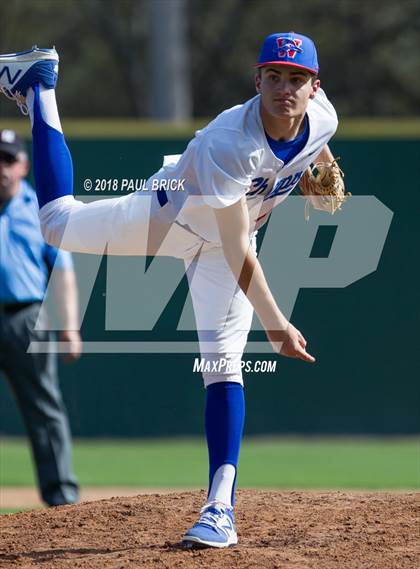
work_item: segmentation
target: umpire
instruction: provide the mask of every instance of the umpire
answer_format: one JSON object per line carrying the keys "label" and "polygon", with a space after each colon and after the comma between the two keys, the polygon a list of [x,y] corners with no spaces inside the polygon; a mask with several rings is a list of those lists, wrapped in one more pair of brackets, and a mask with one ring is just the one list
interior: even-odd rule
{"label": "umpire", "polygon": [[[35,192],[24,179],[30,169],[23,141],[13,130],[0,130],[0,371],[5,373],[22,414],[31,443],[41,495],[44,502],[51,506],[78,502],[79,488],[73,472],[70,429],[58,382],[57,369],[57,357],[53,349],[55,339],[51,332],[35,329],[51,270],[54,265],[52,288],[62,322],[60,340],[68,342],[70,347],[67,361],[77,359],[81,352],[81,342],[78,330],[78,296],[71,255],[47,245],[42,238],[38,218],[38,207]],[[30,341],[50,342],[52,349],[47,353],[27,353]]]}

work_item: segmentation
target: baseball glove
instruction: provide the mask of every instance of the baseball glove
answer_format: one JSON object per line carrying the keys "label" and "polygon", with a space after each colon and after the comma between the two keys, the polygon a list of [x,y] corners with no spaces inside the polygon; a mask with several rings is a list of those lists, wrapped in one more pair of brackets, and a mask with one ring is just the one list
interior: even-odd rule
{"label": "baseball glove", "polygon": [[315,209],[326,211],[333,214],[338,210],[351,194],[345,191],[344,179],[344,174],[337,163],[338,158],[330,162],[319,162],[307,168],[302,177],[299,183],[300,188],[303,195],[306,199],[305,210],[305,219],[309,220],[309,205],[312,205]]}

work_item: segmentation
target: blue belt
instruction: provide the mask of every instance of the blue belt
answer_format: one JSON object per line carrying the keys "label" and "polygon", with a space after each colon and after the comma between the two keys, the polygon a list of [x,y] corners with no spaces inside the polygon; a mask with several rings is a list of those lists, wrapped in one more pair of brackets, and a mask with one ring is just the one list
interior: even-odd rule
{"label": "blue belt", "polygon": [[169,200],[168,199],[166,191],[162,189],[158,189],[160,190],[157,190],[157,198],[159,203],[161,207],[164,207]]}

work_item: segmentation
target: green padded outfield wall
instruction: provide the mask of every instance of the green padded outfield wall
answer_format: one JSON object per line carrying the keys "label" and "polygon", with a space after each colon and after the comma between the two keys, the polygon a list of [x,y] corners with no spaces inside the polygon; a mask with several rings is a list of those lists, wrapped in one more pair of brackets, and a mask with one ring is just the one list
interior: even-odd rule
{"label": "green padded outfield wall", "polygon": [[[280,433],[367,433],[400,434],[420,432],[419,405],[419,277],[418,230],[420,190],[419,138],[353,138],[338,138],[332,144],[334,152],[342,157],[348,189],[355,194],[375,195],[395,213],[377,271],[344,289],[306,289],[300,291],[292,319],[310,341],[311,351],[319,358],[315,367],[278,357],[276,374],[251,375],[245,376],[247,404],[246,434]],[[91,354],[69,367],[61,365],[61,382],[75,437],[138,437],[201,434],[204,396],[200,374],[192,372],[193,355],[155,354]],[[186,138],[155,139],[69,139],[74,160],[76,186],[82,194],[82,181],[86,178],[145,178],[161,165],[162,155],[182,152],[187,142]],[[104,332],[104,304],[106,260],[103,261],[83,325],[83,337],[88,340],[137,340],[136,332]],[[23,427],[5,383],[0,381],[0,432],[4,435],[23,434]],[[185,295],[186,288],[184,282],[178,289],[171,304],[159,321],[157,332],[162,338],[169,331]],[[138,302],[142,303],[142,291],[138,290]]]}

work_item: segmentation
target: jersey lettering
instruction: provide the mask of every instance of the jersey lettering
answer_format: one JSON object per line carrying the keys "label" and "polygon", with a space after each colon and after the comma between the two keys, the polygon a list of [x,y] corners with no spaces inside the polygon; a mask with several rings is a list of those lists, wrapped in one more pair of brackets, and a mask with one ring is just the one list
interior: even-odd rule
{"label": "jersey lettering", "polygon": [[303,174],[302,171],[284,178],[280,179],[274,187],[270,194],[265,197],[265,200],[279,196],[290,192],[296,185],[299,181]]}
{"label": "jersey lettering", "polygon": [[263,192],[267,189],[268,185],[269,178],[257,177],[252,180],[252,188],[254,188],[247,192],[247,196],[252,196]]}

